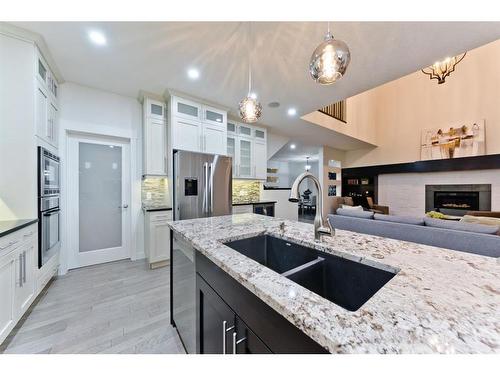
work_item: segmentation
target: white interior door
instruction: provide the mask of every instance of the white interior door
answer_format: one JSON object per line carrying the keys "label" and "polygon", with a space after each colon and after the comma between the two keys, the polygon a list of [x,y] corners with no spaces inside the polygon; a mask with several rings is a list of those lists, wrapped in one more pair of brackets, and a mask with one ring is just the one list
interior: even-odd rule
{"label": "white interior door", "polygon": [[70,235],[70,255],[69,268],[75,268],[123,259],[130,258],[130,236],[131,232],[130,223],[130,146],[129,142],[107,137],[92,137],[72,136],[68,138],[69,188],[68,227]]}

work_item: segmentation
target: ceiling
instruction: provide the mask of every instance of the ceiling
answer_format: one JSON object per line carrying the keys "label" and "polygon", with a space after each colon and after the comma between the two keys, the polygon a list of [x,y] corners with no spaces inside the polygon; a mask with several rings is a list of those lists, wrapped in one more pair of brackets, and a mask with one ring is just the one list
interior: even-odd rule
{"label": "ceiling", "polygon": [[[248,49],[252,53],[253,86],[263,106],[262,123],[274,131],[311,144],[325,145],[344,150],[370,146],[358,140],[300,119],[301,116],[332,102],[346,98],[418,70],[444,57],[469,50],[500,38],[500,22],[452,22],[431,23],[423,22],[346,22],[330,23],[335,37],[344,40],[350,48],[352,58],[346,77],[332,86],[321,86],[313,82],[308,75],[308,63],[312,52],[322,39],[326,29],[326,23],[296,22],[252,22],[252,46],[248,48],[248,23],[229,22],[21,22],[16,25],[38,33],[43,37],[64,79],[70,81],[128,96],[137,97],[140,90],[162,94],[168,88],[229,107],[233,116],[237,116],[237,103],[247,93],[248,61]],[[108,46],[98,47],[88,42],[87,31],[93,29],[102,31],[108,39]],[[201,73],[200,80],[192,81],[187,78],[186,71],[190,67],[197,67]],[[287,108],[294,106],[299,114],[293,118],[287,116]],[[271,101],[280,101],[281,107],[273,109],[266,106]]]}
{"label": "ceiling", "polygon": [[[321,148],[317,146],[313,145],[305,144],[302,142],[291,141],[286,143],[283,147],[272,156],[270,160],[276,161],[297,162],[305,162],[308,156],[310,161],[318,161]],[[295,147],[293,150],[290,146],[294,143]]]}

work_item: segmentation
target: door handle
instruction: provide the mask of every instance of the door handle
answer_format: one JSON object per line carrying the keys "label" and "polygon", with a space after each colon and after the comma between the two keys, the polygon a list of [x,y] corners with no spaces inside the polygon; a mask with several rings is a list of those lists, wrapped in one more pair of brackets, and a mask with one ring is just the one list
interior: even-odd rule
{"label": "door handle", "polygon": [[245,341],[246,339],[246,337],[242,338],[238,340],[237,339],[237,334],[235,331],[233,334],[233,354],[237,354],[237,345]]}
{"label": "door handle", "polygon": [[226,352],[226,348],[227,342],[226,344],[227,333],[234,329],[235,327],[234,325],[228,328],[227,326],[227,322],[225,319],[223,322],[223,343],[222,354],[227,354]]}
{"label": "door handle", "polygon": [[128,204],[124,204],[121,206],[118,207],[120,208],[124,208],[124,209],[128,208]]}

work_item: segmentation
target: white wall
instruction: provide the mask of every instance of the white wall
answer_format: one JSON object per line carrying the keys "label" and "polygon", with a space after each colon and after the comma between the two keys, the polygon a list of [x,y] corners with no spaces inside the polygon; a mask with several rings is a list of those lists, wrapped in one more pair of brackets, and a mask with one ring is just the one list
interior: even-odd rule
{"label": "white wall", "polygon": [[346,152],[345,167],[353,167],[408,162],[420,160],[420,138],[422,129],[457,126],[469,121],[485,119],[486,129],[486,154],[500,154],[500,108],[499,104],[500,90],[500,39],[484,46],[469,51],[463,60],[457,65],[455,70],[446,80],[444,84],[438,84],[420,71],[411,74],[348,99],[347,112],[356,114],[356,123],[365,123],[360,129],[372,129],[367,136],[376,129],[376,143],[379,147],[350,151]]}
{"label": "white wall", "polygon": [[460,172],[461,171],[451,172],[415,173],[392,174],[380,175],[378,179],[378,198],[379,204],[389,206],[391,214],[421,216],[425,214],[425,185],[432,184],[492,184],[492,197],[491,195],[492,211],[500,211],[500,169],[495,170],[484,170]]}
{"label": "white wall", "polygon": [[[328,177],[328,173],[332,168],[329,167],[330,160],[332,160],[340,163],[340,166],[343,167],[345,156],[345,152],[325,146],[321,149],[319,161],[320,166],[318,178],[320,180],[323,192],[323,215],[326,220],[326,215],[333,212],[332,205],[333,207],[333,197],[328,197],[328,188],[330,181]],[[341,196],[341,186],[337,186],[337,196]],[[341,173],[337,173],[338,177],[339,181]]]}
{"label": "white wall", "polygon": [[11,37],[0,35],[0,177],[0,220],[13,220],[23,218],[37,218],[37,162],[36,145],[34,133],[34,80],[33,76],[34,62],[34,44]]}
{"label": "white wall", "polygon": [[289,142],[290,138],[285,136],[273,133],[268,130],[267,133],[267,156],[268,160],[288,142]]}
{"label": "white wall", "polygon": [[[60,86],[60,154],[62,161],[62,171],[64,172],[65,166],[67,138],[68,132],[80,132],[91,134],[114,136],[130,139],[131,149],[131,200],[129,206],[131,213],[131,236],[132,258],[136,259],[144,256],[143,225],[143,215],[141,207],[142,144],[142,107],[136,98],[127,97],[79,85],[75,83],[68,82]],[[61,256],[61,266],[63,273],[67,265],[67,249],[65,245],[67,241],[63,236]],[[63,174],[62,201],[65,202],[65,178]]]}

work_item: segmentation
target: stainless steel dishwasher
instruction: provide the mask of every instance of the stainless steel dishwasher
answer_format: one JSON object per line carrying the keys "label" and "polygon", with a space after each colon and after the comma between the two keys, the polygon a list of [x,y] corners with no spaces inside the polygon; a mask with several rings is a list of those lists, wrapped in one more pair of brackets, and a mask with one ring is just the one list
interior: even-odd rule
{"label": "stainless steel dishwasher", "polygon": [[187,352],[190,353],[196,353],[196,301],[195,297],[196,289],[195,262],[194,264],[195,249],[176,234],[174,233],[172,237],[171,272],[172,272],[171,285],[171,317],[172,323],[176,328]]}

